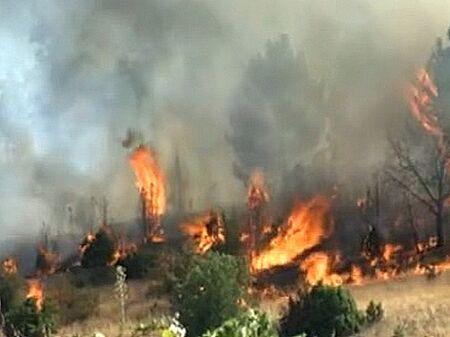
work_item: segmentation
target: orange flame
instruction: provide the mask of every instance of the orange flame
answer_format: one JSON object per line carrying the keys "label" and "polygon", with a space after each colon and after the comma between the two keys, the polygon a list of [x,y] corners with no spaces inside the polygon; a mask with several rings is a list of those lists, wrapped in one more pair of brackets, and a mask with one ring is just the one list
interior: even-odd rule
{"label": "orange flame", "polygon": [[383,250],[382,254],[383,258],[385,261],[389,261],[393,258],[394,254],[402,249],[403,248],[399,245],[389,244],[390,243],[383,245]]}
{"label": "orange flame", "polygon": [[336,286],[341,285],[344,281],[341,276],[331,271],[332,267],[332,258],[324,252],[318,252],[308,255],[301,263],[300,268],[305,274],[305,279],[310,285],[314,285],[320,282],[324,283],[323,284]]}
{"label": "orange flame", "polygon": [[142,145],[133,151],[129,158],[129,162],[135,174],[136,181],[136,185],[142,197],[146,200],[148,216],[159,216],[164,214],[166,209],[166,202],[165,179],[154,154],[150,149]]}
{"label": "orange flame", "polygon": [[59,258],[58,254],[55,253],[50,251],[44,247],[39,247],[38,250],[38,257],[40,261],[39,265],[37,266],[38,268],[38,275],[50,275],[56,272],[57,266],[58,266]]}
{"label": "orange flame", "polygon": [[109,263],[110,267],[116,265],[119,261],[123,260],[128,256],[135,254],[136,254],[137,250],[137,247],[135,243],[131,242],[128,241],[124,239],[120,239]]}
{"label": "orange flame", "polygon": [[277,234],[261,252],[252,257],[251,265],[253,270],[257,271],[290,263],[303,252],[319,244],[323,239],[328,237],[333,232],[333,222],[329,217],[330,207],[331,207],[329,199],[323,196],[317,196],[306,202],[298,202],[291,212],[287,220]]}
{"label": "orange flame", "polygon": [[88,232],[82,243],[79,246],[79,251],[82,257],[83,254],[84,255],[85,252],[95,240],[95,236],[92,232]]}
{"label": "orange flame", "polygon": [[219,213],[215,211],[209,211],[193,219],[181,224],[180,227],[184,234],[185,234],[191,238],[194,244],[196,253],[203,254],[216,245],[225,241],[225,235],[223,221]]}
{"label": "orange flame", "polygon": [[42,284],[40,280],[38,279],[31,279],[27,281],[28,288],[26,296],[27,299],[33,299],[35,302],[36,307],[39,312],[42,308],[44,298],[44,294]]}
{"label": "orange flame", "polygon": [[17,273],[17,262],[15,258],[11,257],[8,257],[2,261],[2,267],[4,275],[13,275]]}
{"label": "orange flame", "polygon": [[363,283],[363,279],[364,279],[362,271],[360,267],[353,265],[352,264],[351,269],[349,283],[351,283],[355,285],[360,285]]}
{"label": "orange flame", "polygon": [[440,138],[443,136],[443,132],[438,123],[437,117],[431,105],[432,103],[432,99],[438,96],[438,92],[437,88],[424,68],[420,68],[416,73],[416,85],[410,85],[407,89],[407,98],[412,116],[421,124],[425,131],[432,135]]}
{"label": "orange flame", "polygon": [[166,212],[166,200],[165,179],[154,154],[148,147],[141,145],[135,149],[129,158],[129,162],[135,174],[136,184],[143,202],[148,229],[147,230],[147,240],[151,242],[163,242],[164,240],[160,224],[160,217]]}

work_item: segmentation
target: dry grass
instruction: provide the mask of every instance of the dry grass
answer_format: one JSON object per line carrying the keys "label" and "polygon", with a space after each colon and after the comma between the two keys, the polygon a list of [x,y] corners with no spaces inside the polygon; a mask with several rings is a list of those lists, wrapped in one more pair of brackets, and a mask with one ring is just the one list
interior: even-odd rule
{"label": "dry grass", "polygon": [[[381,282],[350,288],[360,308],[364,308],[370,300],[381,301],[385,310],[385,318],[378,324],[358,335],[358,337],[391,337],[394,329],[398,324],[406,324],[406,337],[450,337],[450,273],[446,273],[433,280],[428,280],[424,277],[413,277],[385,282]],[[119,336],[119,309],[118,304],[113,294],[113,286],[93,289],[101,295],[101,305],[98,315],[78,324],[74,324],[60,329],[58,336],[70,337],[76,334],[80,336],[91,336],[94,331],[100,331],[109,337]],[[149,288],[153,285],[148,281],[130,282],[130,292],[128,308],[128,315],[129,329],[128,334],[138,323],[169,312],[168,302],[166,298],[148,297]],[[262,308],[269,312],[270,316],[274,317],[278,316],[286,299],[277,300],[263,303]]]}
{"label": "dry grass", "polygon": [[[114,337],[119,335],[120,311],[118,302],[114,295],[113,285],[90,289],[100,294],[100,305],[98,314],[82,322],[63,327],[58,332],[57,337],[71,337],[75,335],[82,337],[89,337],[96,331],[101,332],[108,337]],[[131,332],[138,324],[160,316],[169,313],[169,307],[167,299],[162,297],[160,298],[153,296],[149,298],[148,293],[156,285],[150,281],[134,281],[128,283],[129,287],[129,298],[127,302],[127,328],[124,335],[129,336]]]}
{"label": "dry grass", "polygon": [[450,336],[450,273],[446,273],[433,280],[428,280],[424,277],[413,277],[406,279],[400,279],[389,282],[377,283],[360,287],[355,287],[351,289],[360,307],[366,306],[371,299],[382,302],[385,309],[385,318],[378,324],[358,336],[365,337],[390,337],[396,325],[401,324],[405,324],[406,328],[406,336],[411,337],[446,337]]}

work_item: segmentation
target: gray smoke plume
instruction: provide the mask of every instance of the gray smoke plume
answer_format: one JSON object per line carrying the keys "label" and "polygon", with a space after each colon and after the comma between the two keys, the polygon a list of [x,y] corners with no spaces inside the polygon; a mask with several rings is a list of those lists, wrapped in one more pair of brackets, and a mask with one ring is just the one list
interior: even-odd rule
{"label": "gray smoke plume", "polygon": [[[67,2],[52,0],[0,1],[0,146],[2,153],[0,164],[0,192],[2,196],[0,222],[3,238],[39,232],[42,221],[61,229],[73,222],[79,227],[95,221],[93,200],[108,199],[111,219],[121,221],[137,215],[138,198],[127,159],[127,151],[122,145],[129,128],[141,131],[143,139],[154,147],[168,176],[173,169],[177,152],[188,190],[185,194],[192,211],[213,206],[241,205],[245,197],[242,183],[255,165],[264,169],[275,193],[281,193],[288,177],[295,177],[297,168],[305,168],[319,176],[320,169],[332,160],[335,179],[351,184],[373,171],[385,159],[385,126],[406,110],[401,89],[411,76],[413,68],[426,62],[436,37],[444,34],[449,23],[450,5],[447,1],[330,0],[286,1],[221,0],[217,1],[143,0],[86,0]],[[317,152],[324,152],[328,143],[331,147],[325,161],[316,159]]]}

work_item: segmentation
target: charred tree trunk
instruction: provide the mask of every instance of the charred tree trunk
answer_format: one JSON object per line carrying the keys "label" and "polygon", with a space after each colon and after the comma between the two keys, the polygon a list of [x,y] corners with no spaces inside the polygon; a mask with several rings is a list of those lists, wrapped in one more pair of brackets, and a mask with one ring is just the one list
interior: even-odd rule
{"label": "charred tree trunk", "polygon": [[437,242],[437,247],[443,247],[445,243],[445,234],[444,225],[443,212],[443,208],[441,204],[439,204],[437,210],[435,217],[436,232]]}

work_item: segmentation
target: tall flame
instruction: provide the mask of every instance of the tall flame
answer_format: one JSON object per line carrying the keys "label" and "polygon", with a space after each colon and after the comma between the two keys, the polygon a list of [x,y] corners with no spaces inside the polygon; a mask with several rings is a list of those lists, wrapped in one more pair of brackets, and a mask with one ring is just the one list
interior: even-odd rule
{"label": "tall flame", "polygon": [[317,196],[305,202],[298,202],[291,212],[287,220],[277,234],[261,252],[257,254],[252,258],[251,265],[253,270],[257,271],[277,266],[288,264],[305,251],[321,243],[323,239],[328,237],[333,232],[333,221],[329,218],[329,214],[331,206],[329,199],[323,196]]}
{"label": "tall flame", "polygon": [[38,279],[31,279],[27,281],[28,288],[26,296],[27,299],[33,299],[35,302],[37,310],[40,311],[42,308],[44,298],[44,294],[42,284],[40,280]]}
{"label": "tall flame", "polygon": [[263,173],[260,169],[254,169],[251,174],[248,182],[247,199],[247,206],[248,212],[247,227],[241,235],[242,242],[246,242],[247,249],[251,257],[258,249],[260,241],[262,236],[271,232],[271,224],[266,211],[266,206],[269,200],[269,196],[265,182],[265,179]]}
{"label": "tall flame", "polygon": [[129,158],[129,162],[135,174],[136,184],[143,202],[143,206],[145,214],[145,220],[147,224],[147,240],[151,242],[159,242],[163,241],[162,232],[160,225],[160,217],[166,212],[166,200],[165,179],[162,171],[157,161],[154,153],[148,147],[141,145],[135,149]]}
{"label": "tall flame", "polygon": [[165,179],[154,154],[148,147],[141,145],[135,149],[129,158],[129,162],[134,172],[136,180],[136,185],[141,195],[147,201],[147,212],[149,216],[162,215],[165,213],[166,207],[166,202]]}
{"label": "tall flame", "polygon": [[416,72],[416,84],[410,85],[407,91],[407,98],[412,116],[421,124],[425,131],[434,136],[440,138],[443,136],[443,132],[440,126],[439,126],[437,117],[432,105],[432,100],[438,96],[438,91],[430,76],[423,67]]}

